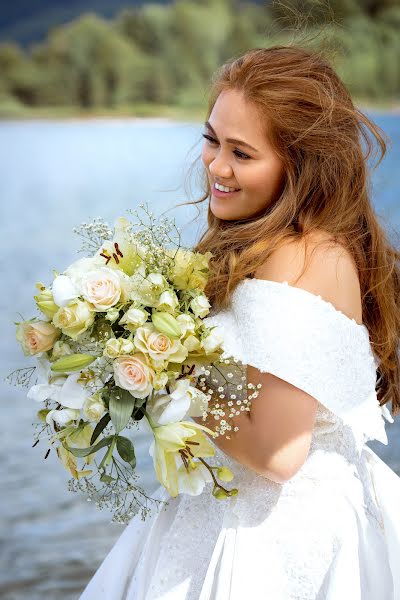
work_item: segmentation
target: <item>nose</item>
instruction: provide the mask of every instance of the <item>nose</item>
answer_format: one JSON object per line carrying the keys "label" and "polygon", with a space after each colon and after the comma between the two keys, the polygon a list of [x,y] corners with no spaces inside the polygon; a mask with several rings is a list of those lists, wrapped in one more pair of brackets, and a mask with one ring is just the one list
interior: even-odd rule
{"label": "nose", "polygon": [[214,177],[218,177],[223,180],[232,178],[232,169],[229,163],[225,161],[219,153],[209,164],[209,168],[210,174]]}

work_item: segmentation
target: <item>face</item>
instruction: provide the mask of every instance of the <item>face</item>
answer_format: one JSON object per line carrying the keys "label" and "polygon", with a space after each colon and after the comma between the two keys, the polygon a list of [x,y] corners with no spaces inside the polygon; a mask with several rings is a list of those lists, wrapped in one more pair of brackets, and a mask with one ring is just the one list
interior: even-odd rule
{"label": "face", "polygon": [[[268,141],[260,126],[260,116],[255,106],[245,100],[240,91],[231,90],[220,93],[208,121],[211,127],[204,126],[204,143],[202,153],[202,160],[206,169],[212,193],[210,204],[210,209],[216,217],[225,220],[245,219],[263,214],[266,208],[278,198],[284,184],[284,168],[282,162]],[[219,191],[213,187],[216,182],[226,187],[233,188],[238,191],[229,192]]]}

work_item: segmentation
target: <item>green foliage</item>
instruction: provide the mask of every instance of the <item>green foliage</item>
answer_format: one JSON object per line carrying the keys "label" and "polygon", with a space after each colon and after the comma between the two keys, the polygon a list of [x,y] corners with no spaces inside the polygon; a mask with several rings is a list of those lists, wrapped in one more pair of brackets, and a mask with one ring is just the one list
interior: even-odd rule
{"label": "green foliage", "polygon": [[91,454],[96,452],[100,449],[106,446],[110,446],[115,438],[115,435],[109,435],[96,444],[92,445],[87,448],[80,448],[70,447],[65,443],[65,448],[75,456],[78,457],[85,457]]}
{"label": "green foliage", "polygon": [[116,386],[110,391],[109,409],[112,423],[117,434],[125,428],[129,421],[135,406],[135,398],[126,390],[125,390]]}
{"label": "green foliage", "polygon": [[118,436],[116,442],[118,452],[121,458],[126,462],[133,468],[137,467],[136,466],[136,460],[133,443],[127,438],[123,436]]}
{"label": "green foliage", "polygon": [[297,28],[307,25],[309,31],[321,28],[335,50],[333,58],[335,66],[352,94],[365,98],[395,97],[400,91],[400,72],[398,68],[400,57],[400,0],[290,0],[257,4],[236,0],[176,0],[170,4],[145,3],[142,7],[122,10],[114,21],[107,21],[94,14],[88,13],[73,21],[50,30],[46,40],[25,52],[13,43],[0,44],[0,114],[18,114],[24,107],[77,107],[90,111],[101,108],[108,109],[119,107],[144,107],[149,104],[199,108],[205,104],[209,82],[216,69],[225,61],[253,47],[265,47],[291,40]]}

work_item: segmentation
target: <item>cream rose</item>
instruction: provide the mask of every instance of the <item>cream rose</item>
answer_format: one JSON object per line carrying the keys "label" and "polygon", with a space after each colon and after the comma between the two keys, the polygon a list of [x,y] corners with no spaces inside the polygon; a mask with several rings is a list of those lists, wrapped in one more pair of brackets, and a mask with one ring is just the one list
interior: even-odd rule
{"label": "cream rose", "polygon": [[134,339],[135,346],[139,351],[149,355],[156,367],[164,361],[181,362],[187,357],[188,351],[179,340],[173,340],[164,334],[156,330],[153,324],[151,323],[137,329]]}
{"label": "cream rose", "polygon": [[25,355],[32,355],[49,350],[52,348],[57,338],[61,335],[61,331],[49,322],[41,321],[32,322],[26,321],[18,324],[16,334],[16,339],[21,343],[23,351]]}
{"label": "cream rose", "polygon": [[145,355],[139,352],[133,355],[121,356],[117,357],[113,362],[114,375],[115,383],[120,387],[129,391],[134,397],[143,398],[147,396],[151,393],[153,388],[152,384],[154,372],[147,364]]}
{"label": "cream rose", "polygon": [[62,330],[63,333],[75,340],[94,323],[95,314],[86,301],[76,300],[65,307],[61,307],[55,314],[53,318],[53,322],[55,326]]}
{"label": "cream rose", "polygon": [[104,312],[117,304],[121,296],[121,281],[117,272],[106,267],[103,267],[90,272],[82,279],[81,287],[83,298],[93,305],[95,311]]}

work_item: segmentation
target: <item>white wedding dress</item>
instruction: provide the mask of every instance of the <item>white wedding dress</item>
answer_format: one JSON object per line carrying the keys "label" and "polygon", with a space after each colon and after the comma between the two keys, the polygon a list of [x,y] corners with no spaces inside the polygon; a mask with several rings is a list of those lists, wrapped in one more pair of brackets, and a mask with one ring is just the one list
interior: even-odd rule
{"label": "white wedding dress", "polygon": [[379,407],[375,389],[377,362],[371,346],[367,329],[320,297],[288,283],[246,278],[234,290],[229,307],[207,317],[206,324],[223,326],[225,356],[233,356],[243,363],[273,374],[302,389],[317,399],[318,407],[310,450],[306,462],[293,478],[282,485],[267,479],[229,457],[216,446],[216,456],[206,460],[211,464],[224,464],[234,472],[234,478],[229,487],[239,487],[239,494],[226,500],[217,500],[211,495],[212,483],[208,483],[200,496],[179,495],[172,499],[161,485],[155,496],[170,503],[143,522],[137,514],[127,526],[82,593],[81,600],[400,600],[400,479],[364,442],[375,439],[388,444],[384,417],[393,422],[387,407]]}

